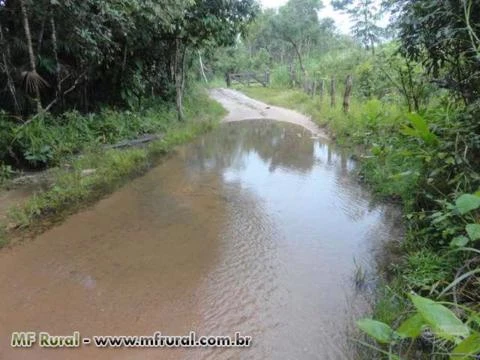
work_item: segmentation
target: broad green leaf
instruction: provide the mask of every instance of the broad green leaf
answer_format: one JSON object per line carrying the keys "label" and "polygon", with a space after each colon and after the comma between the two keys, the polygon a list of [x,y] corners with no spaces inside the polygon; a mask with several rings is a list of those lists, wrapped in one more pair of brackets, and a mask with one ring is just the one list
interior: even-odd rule
{"label": "broad green leaf", "polygon": [[480,333],[474,333],[464,340],[457,346],[453,350],[450,356],[450,359],[455,360],[463,360],[472,359],[472,356],[480,354]]}
{"label": "broad green leaf", "polygon": [[457,236],[451,241],[450,246],[453,247],[465,247],[470,241],[470,239],[468,237],[464,236]]}
{"label": "broad green leaf", "polygon": [[470,224],[466,225],[466,230],[468,235],[472,241],[475,241],[480,239],[480,224]]}
{"label": "broad green leaf", "polygon": [[372,319],[362,319],[356,322],[360,329],[376,340],[381,343],[391,343],[394,338],[394,332],[392,328],[388,325],[382,322],[377,321]]}
{"label": "broad green leaf", "polygon": [[470,333],[469,328],[458,319],[454,313],[446,307],[432,300],[416,295],[410,295],[411,300],[416,308],[436,335],[447,340],[453,340],[457,337],[467,337]]}
{"label": "broad green leaf", "polygon": [[403,322],[397,330],[397,333],[403,337],[410,338],[415,338],[421,335],[422,331],[422,328],[426,325],[426,321],[424,319],[421,314],[417,313]]}
{"label": "broad green leaf", "polygon": [[480,197],[475,195],[469,194],[462,194],[456,201],[456,207],[460,213],[462,215],[467,213],[473,210],[480,208]]}
{"label": "broad green leaf", "polygon": [[420,138],[424,140],[428,144],[433,144],[437,141],[437,137],[430,130],[426,121],[423,117],[415,113],[411,113],[406,115],[411,124],[411,127],[406,126],[400,131],[405,135]]}
{"label": "broad green leaf", "polygon": [[410,113],[406,115],[408,119],[412,124],[415,130],[422,134],[426,134],[430,132],[429,128],[427,123],[423,117],[416,113]]}

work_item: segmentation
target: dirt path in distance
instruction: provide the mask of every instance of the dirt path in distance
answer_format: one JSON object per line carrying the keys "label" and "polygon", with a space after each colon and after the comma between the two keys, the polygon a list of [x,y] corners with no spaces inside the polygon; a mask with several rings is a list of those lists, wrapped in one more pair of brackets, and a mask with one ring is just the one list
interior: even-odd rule
{"label": "dirt path in distance", "polygon": [[229,114],[224,118],[224,122],[231,122],[258,119],[266,119],[286,122],[299,125],[310,131],[313,137],[318,137],[328,139],[328,137],[322,129],[308,117],[295,111],[270,105],[251,98],[238,91],[230,89],[220,88],[209,91],[213,99],[221,103],[223,107],[229,111]]}

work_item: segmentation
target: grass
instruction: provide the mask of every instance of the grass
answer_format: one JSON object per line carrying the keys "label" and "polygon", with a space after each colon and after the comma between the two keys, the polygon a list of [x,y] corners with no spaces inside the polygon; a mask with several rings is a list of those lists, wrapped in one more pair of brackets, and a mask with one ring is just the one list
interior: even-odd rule
{"label": "grass", "polygon": [[327,128],[335,139],[341,143],[345,143],[352,138],[358,143],[365,143],[365,137],[371,132],[388,132],[397,127],[399,123],[398,119],[402,114],[402,109],[396,105],[385,103],[375,99],[366,101],[360,101],[352,97],[352,102],[350,107],[350,111],[347,115],[342,111],[341,106],[342,100],[339,95],[336,99],[336,105],[333,109],[330,105],[330,98],[326,95],[322,98],[318,95],[313,97],[298,89],[267,88],[259,87],[242,87],[241,91],[252,97],[274,105],[287,107],[308,115],[319,125]]}
{"label": "grass", "polygon": [[[54,170],[53,185],[46,191],[35,194],[22,205],[11,208],[8,215],[9,231],[5,230],[7,224],[0,224],[0,246],[5,246],[11,239],[31,232],[36,233],[42,231],[49,223],[58,221],[82,207],[96,201],[106,194],[111,192],[133,177],[143,173],[152,166],[156,164],[161,155],[166,154],[176,146],[212,129],[225,114],[225,110],[217,103],[209,99],[204,91],[197,90],[194,95],[186,99],[185,107],[186,121],[180,122],[175,120],[176,114],[172,112],[154,115],[158,118],[163,118],[164,135],[161,140],[156,141],[143,148],[135,148],[124,150],[105,150],[97,144],[85,148],[85,152],[80,157],[67,157],[62,160],[63,164],[68,163],[68,167],[62,166]],[[113,113],[113,117],[122,117],[125,115]],[[91,174],[84,176],[87,169]]]}

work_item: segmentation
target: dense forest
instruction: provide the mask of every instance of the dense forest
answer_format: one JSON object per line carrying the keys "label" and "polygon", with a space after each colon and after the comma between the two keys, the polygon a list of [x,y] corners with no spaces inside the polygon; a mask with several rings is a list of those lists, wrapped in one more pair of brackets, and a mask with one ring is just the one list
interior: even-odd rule
{"label": "dense forest", "polygon": [[[124,109],[139,107],[148,98],[159,98],[166,102],[175,101],[178,118],[183,120],[183,101],[187,72],[193,54],[204,48],[232,44],[254,15],[257,7],[252,0],[232,1],[94,1],[50,1],[7,0],[0,2],[0,37],[1,49],[0,82],[1,86],[0,107],[0,160],[18,166],[22,165],[41,166],[49,162],[56,154],[53,144],[34,145],[35,140],[30,138],[31,122],[40,121],[42,117],[48,123],[56,122],[48,118],[49,114],[58,115],[73,111],[85,114],[96,112],[105,107]],[[109,136],[98,129],[93,129],[95,136]],[[16,138],[10,137],[11,133],[18,133]],[[62,151],[77,150],[72,148]]]}
{"label": "dense forest", "polygon": [[[71,156],[101,145],[146,134],[164,133],[202,115],[214,113],[200,84],[225,86],[224,77],[237,72],[268,72],[270,77],[270,87],[238,87],[248,95],[276,105],[290,107],[311,115],[338,143],[358,151],[360,177],[380,197],[403,205],[407,230],[404,243],[397,245],[398,259],[387,267],[385,285],[378,288],[373,318],[359,321],[359,328],[369,336],[361,340],[363,346],[388,359],[408,358],[473,359],[480,351],[480,2],[473,0],[383,0],[332,0],[331,5],[351,18],[351,36],[340,33],[333,19],[318,17],[325,4],[320,0],[291,0],[277,9],[263,9],[253,0],[82,0],[0,0],[0,183],[18,169],[36,169],[59,165]],[[73,199],[82,200],[86,193],[73,187],[78,181],[68,173],[68,190],[60,186],[17,216],[26,224],[41,213]],[[130,165],[109,154],[106,166],[121,168],[115,176],[125,176]],[[379,25],[387,16],[391,20],[387,28]],[[128,161],[143,161],[137,152]],[[179,142],[176,136],[168,139],[173,144]]]}

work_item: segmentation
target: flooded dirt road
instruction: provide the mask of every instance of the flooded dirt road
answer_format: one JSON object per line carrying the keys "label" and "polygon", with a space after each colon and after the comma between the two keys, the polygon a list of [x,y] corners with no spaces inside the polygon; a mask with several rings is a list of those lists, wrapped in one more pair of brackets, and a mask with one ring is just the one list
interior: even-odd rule
{"label": "flooded dirt road", "polygon": [[[293,124],[263,120],[224,123],[216,130],[183,147],[157,167],[91,208],[76,215],[30,242],[0,252],[0,359],[352,359],[346,340],[346,330],[354,317],[363,310],[363,295],[355,290],[354,271],[360,266],[366,271],[372,268],[374,254],[395,232],[395,216],[388,207],[372,205],[368,192],[357,183],[352,175],[354,165],[346,155],[318,139],[313,139],[309,130]],[[67,335],[78,330],[82,336],[105,335],[149,335],[157,331],[170,335],[183,335],[193,330],[200,335],[232,335],[238,331],[253,338],[253,345],[247,349],[97,349],[91,344],[77,349],[49,350],[36,347],[28,350],[11,349],[9,345],[11,331],[45,331],[57,335]],[[243,109],[238,102],[234,109]]]}

